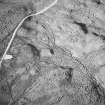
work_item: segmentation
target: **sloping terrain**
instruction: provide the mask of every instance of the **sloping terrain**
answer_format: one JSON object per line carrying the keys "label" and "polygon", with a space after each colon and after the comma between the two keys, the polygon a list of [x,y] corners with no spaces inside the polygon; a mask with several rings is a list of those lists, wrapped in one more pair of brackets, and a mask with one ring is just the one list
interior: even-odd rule
{"label": "sloping terrain", "polygon": [[[21,26],[17,31],[16,36],[11,45],[7,54],[12,56],[12,58],[5,58],[2,63],[0,70],[0,105],[105,105],[105,43],[105,4],[104,0],[58,0],[54,6],[43,13],[36,16],[32,16],[25,20]],[[23,18],[32,12],[37,12],[50,4],[54,0],[30,0],[32,1],[26,0],[13,0],[5,0],[1,7],[0,12],[0,58],[1,58],[16,27]]]}

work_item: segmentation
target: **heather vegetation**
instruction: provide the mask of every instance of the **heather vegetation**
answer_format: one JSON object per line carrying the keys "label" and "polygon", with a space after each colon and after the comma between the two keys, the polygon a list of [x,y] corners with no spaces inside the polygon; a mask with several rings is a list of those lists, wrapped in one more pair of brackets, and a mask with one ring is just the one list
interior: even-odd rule
{"label": "heather vegetation", "polygon": [[[58,0],[54,4],[54,0],[6,0],[0,0],[0,61],[2,58],[0,69],[0,105],[105,105],[105,50],[105,4],[104,0]],[[12,40],[12,35],[14,35],[13,39],[8,48],[8,43]],[[13,34],[17,26],[18,28],[15,34]],[[20,21],[23,19],[25,21]]]}

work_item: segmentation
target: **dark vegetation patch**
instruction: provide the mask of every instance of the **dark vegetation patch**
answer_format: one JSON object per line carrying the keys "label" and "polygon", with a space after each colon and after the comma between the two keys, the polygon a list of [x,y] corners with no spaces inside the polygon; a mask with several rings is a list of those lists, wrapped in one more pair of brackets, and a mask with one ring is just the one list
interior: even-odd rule
{"label": "dark vegetation patch", "polygon": [[73,22],[80,27],[82,31],[86,34],[88,34],[88,29],[86,25],[87,24],[76,22],[77,21]]}
{"label": "dark vegetation patch", "polygon": [[91,91],[90,91],[93,97],[91,97],[92,100],[94,96],[96,98],[94,102],[95,102],[95,105],[105,105],[105,90],[100,83],[98,83],[96,79],[93,77],[91,77]]}
{"label": "dark vegetation patch", "polygon": [[28,44],[29,48],[30,47],[32,52],[34,56],[40,57],[40,52],[37,48],[37,47],[29,43]]}

